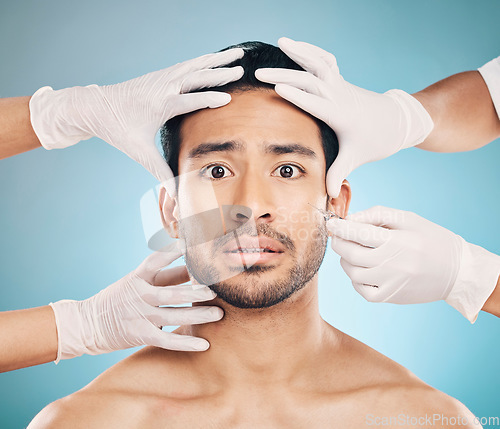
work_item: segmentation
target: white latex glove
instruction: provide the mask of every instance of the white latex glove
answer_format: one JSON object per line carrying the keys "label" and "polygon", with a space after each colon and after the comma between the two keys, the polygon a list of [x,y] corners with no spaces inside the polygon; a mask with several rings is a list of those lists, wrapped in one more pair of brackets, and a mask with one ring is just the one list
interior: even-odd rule
{"label": "white latex glove", "polygon": [[205,285],[178,285],[178,281],[184,281],[187,274],[184,266],[160,271],[183,254],[175,242],[164,251],[155,252],[145,259],[137,269],[92,297],[83,301],[65,300],[50,304],[55,314],[58,336],[58,353],[56,363],[61,359],[67,359],[86,354],[95,355],[142,345],[149,345],[173,350],[192,351],[202,351],[208,349],[209,343],[205,339],[162,331],[160,327],[171,325],[199,324],[220,320],[223,316],[223,310],[216,306],[176,307],[158,307],[162,305],[174,305],[211,300],[217,295]]}
{"label": "white latex glove", "polygon": [[382,94],[369,91],[346,82],[340,75],[335,56],[316,46],[303,42],[298,42],[284,37],[279,39],[278,44],[282,51],[307,71],[273,68],[256,69],[255,75],[259,80],[276,85],[275,90],[282,97],[329,125],[336,132],[339,142],[339,154],[327,173],[327,192],[332,197],[338,197],[342,182],[353,170],[363,164],[385,158],[401,150],[421,143],[429,134],[433,128],[433,120],[420,102],[402,90],[394,89]]}
{"label": "white latex glove", "polygon": [[243,75],[243,67],[222,68],[212,69],[229,63],[243,56],[243,49],[237,48],[218,53],[205,55],[122,83],[106,86],[91,85],[84,87],[75,87],[55,91],[50,87],[40,88],[30,99],[30,112],[32,126],[43,147],[47,149],[64,148],[95,136],[107,142],[141,164],[160,181],[168,180],[174,176],[155,145],[155,134],[164,123],[173,117],[207,107],[214,108],[227,104],[231,98],[229,94],[215,91],[190,93],[201,88],[219,86],[238,79]]}
{"label": "white latex glove", "polygon": [[411,212],[377,206],[348,216],[346,220],[332,219],[327,222],[327,227],[333,235],[331,245],[332,249],[341,256],[342,267],[351,280],[354,287],[364,298],[371,302],[388,302],[398,304],[410,304],[444,300],[459,311],[473,323],[482,307],[495,288],[500,272],[500,256],[495,255],[478,246],[469,243],[456,234]]}

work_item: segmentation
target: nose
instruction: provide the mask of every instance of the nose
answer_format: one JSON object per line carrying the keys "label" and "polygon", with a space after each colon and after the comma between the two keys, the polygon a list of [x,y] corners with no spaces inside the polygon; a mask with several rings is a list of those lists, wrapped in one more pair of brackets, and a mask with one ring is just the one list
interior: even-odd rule
{"label": "nose", "polygon": [[264,223],[270,223],[274,221],[276,217],[275,199],[272,194],[269,184],[266,184],[264,178],[259,177],[259,175],[248,172],[249,174],[242,175],[234,191],[233,205],[230,212],[230,219],[237,223],[243,223],[248,221],[252,216],[255,224]]}

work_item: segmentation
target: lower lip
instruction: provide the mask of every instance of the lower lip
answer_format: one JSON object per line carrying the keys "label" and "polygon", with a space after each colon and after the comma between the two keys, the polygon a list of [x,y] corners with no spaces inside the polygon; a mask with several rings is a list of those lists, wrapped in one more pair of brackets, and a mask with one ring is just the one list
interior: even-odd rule
{"label": "lower lip", "polygon": [[238,264],[244,264],[248,266],[258,263],[263,263],[275,260],[281,256],[285,252],[258,252],[252,253],[234,252],[236,253],[229,252],[225,252],[226,257],[228,262]]}

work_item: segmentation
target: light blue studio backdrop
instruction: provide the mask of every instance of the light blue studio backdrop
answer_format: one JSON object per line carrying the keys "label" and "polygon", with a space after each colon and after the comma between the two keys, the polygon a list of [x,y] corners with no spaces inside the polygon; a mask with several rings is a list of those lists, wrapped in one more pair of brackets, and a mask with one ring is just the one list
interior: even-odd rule
{"label": "light blue studio backdrop", "polygon": [[[235,2],[231,1],[146,1],[68,2],[51,0],[42,2],[2,2],[0,9],[0,97],[28,95],[46,84],[56,89],[77,85],[116,83],[241,41],[258,40],[274,43],[283,35],[314,43],[336,54],[344,78],[358,85],[381,92],[398,87],[411,93],[453,73],[474,69],[500,54],[499,2],[491,1],[270,1]],[[95,138],[65,150],[46,151],[41,148],[0,162],[2,239],[0,243],[0,311],[40,306],[64,298],[85,299],[130,272],[150,253],[143,235],[139,206],[140,197],[157,183],[144,169],[121,153]],[[339,265],[339,257],[329,248],[320,271],[320,311],[327,321],[407,367],[424,381],[464,402],[477,416],[499,416],[500,410],[498,359],[500,348],[500,320],[482,313],[474,326],[444,302],[410,306],[366,303],[354,290]],[[500,253],[498,226],[499,141],[472,153],[438,154],[412,149],[375,164],[365,165],[349,176],[353,192],[351,213],[379,204],[413,211],[496,253]],[[133,352],[125,351],[102,356],[81,358],[0,374],[0,428],[23,427],[48,403],[78,390],[111,365]]]}

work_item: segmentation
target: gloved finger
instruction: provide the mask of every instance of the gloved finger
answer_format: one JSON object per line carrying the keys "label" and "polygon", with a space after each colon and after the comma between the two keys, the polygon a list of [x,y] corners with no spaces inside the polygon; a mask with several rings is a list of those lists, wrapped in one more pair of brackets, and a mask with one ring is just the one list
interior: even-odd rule
{"label": "gloved finger", "polygon": [[159,290],[156,293],[156,305],[174,305],[187,304],[197,302],[205,302],[214,299],[217,295],[209,287],[202,285],[182,285],[176,286],[154,287]]}
{"label": "gloved finger", "polygon": [[321,79],[325,78],[327,74],[332,72],[339,74],[337,63],[335,56],[319,47],[305,42],[300,42],[284,37],[283,37],[278,40],[278,44],[281,50],[289,57],[307,71],[312,73]]}
{"label": "gloved finger", "polygon": [[370,208],[350,215],[349,214],[348,219],[354,221],[392,229],[399,229],[404,226],[405,220],[410,212],[405,211],[382,206],[374,206]]}
{"label": "gloved finger", "polygon": [[368,224],[360,223],[345,219],[340,219],[332,218],[326,222],[327,229],[335,236],[366,246],[374,248],[379,247],[390,239],[391,235],[391,231],[382,227],[378,227]]}
{"label": "gloved finger", "polygon": [[214,87],[221,86],[239,79],[243,76],[244,72],[243,67],[239,66],[231,68],[226,68],[208,69],[196,71],[184,77],[180,86],[180,93],[186,93],[208,87]]}
{"label": "gloved finger", "polygon": [[151,313],[147,317],[151,322],[158,326],[170,326],[187,325],[208,323],[218,321],[224,316],[224,312],[220,307],[214,306],[197,306],[195,307],[158,307],[153,309]]}
{"label": "gloved finger", "polygon": [[173,117],[206,108],[215,108],[223,106],[229,103],[231,99],[230,94],[222,92],[212,91],[206,91],[208,92],[188,93],[179,95],[172,98],[172,103],[171,110],[165,120],[169,119]]}
{"label": "gloved finger", "polygon": [[148,338],[147,345],[158,347],[169,350],[182,351],[202,351],[207,350],[210,346],[207,340],[197,337],[177,334],[172,332],[167,332],[153,326],[151,326],[148,331]]}
{"label": "gloved finger", "polygon": [[345,142],[342,142],[340,146],[338,155],[328,170],[326,178],[326,182],[327,192],[330,197],[337,198],[339,194],[343,181],[354,169],[353,161],[351,153],[347,149],[343,149]]}
{"label": "gloved finger", "polygon": [[176,285],[184,283],[190,280],[189,274],[185,265],[162,270],[163,271],[158,272],[154,280],[153,286],[165,286]]}
{"label": "gloved finger", "polygon": [[379,298],[380,294],[379,288],[375,286],[364,284],[351,282],[354,288],[363,298],[369,302],[381,302],[381,299]]}
{"label": "gloved finger", "polygon": [[158,251],[157,251],[148,256],[139,266],[135,271],[136,275],[152,285],[159,270],[169,265],[175,260],[179,258],[182,254],[179,243],[177,241]]}
{"label": "gloved finger", "polygon": [[377,251],[381,248],[376,248],[366,247],[357,243],[340,238],[335,236],[331,241],[331,247],[336,253],[340,255],[342,259],[346,261],[350,264],[359,267],[371,268],[377,266],[381,263],[381,253]]}
{"label": "gloved finger", "polygon": [[[154,144],[154,140],[152,137],[151,142],[144,144],[137,144],[137,148],[139,149],[136,154],[130,155],[127,153],[130,157],[140,164],[154,176],[157,180],[161,182],[169,180],[174,177],[172,170]],[[146,150],[147,144],[151,145],[151,150]]]}
{"label": "gloved finger", "polygon": [[[387,271],[385,267],[363,268],[359,268],[360,271],[356,271],[356,267],[350,267],[345,261],[343,266],[344,270],[348,269],[350,273],[349,277],[351,278],[353,286],[357,292],[361,294],[368,302],[386,302],[390,299],[397,293],[399,289],[403,289],[401,282],[395,282],[387,278]],[[356,279],[352,280],[351,275]]]}
{"label": "gloved finger", "polygon": [[139,279],[135,284],[136,291],[139,294],[143,301],[152,306],[188,304],[194,302],[202,302],[214,299],[216,295],[211,289],[203,285],[186,285],[164,286],[153,286],[146,282]]}
{"label": "gloved finger", "polygon": [[308,72],[289,69],[275,68],[263,68],[255,70],[255,75],[260,81],[272,84],[286,84],[318,96],[324,96],[329,90],[328,86],[318,78],[312,74]]}
{"label": "gloved finger", "polygon": [[185,72],[204,69],[213,68],[229,64],[233,62],[238,59],[242,58],[244,54],[244,50],[241,48],[233,48],[225,51],[214,53],[210,53],[187,61],[182,63],[182,71]]}
{"label": "gloved finger", "polygon": [[285,84],[276,84],[275,90],[281,97],[294,104],[301,109],[307,112],[326,123],[329,124],[329,119],[331,115],[332,106],[330,101],[316,95],[308,93],[293,86]]}
{"label": "gloved finger", "polygon": [[174,305],[187,304],[197,302],[205,302],[213,299],[218,295],[205,285],[178,285],[176,286],[166,286],[162,287],[152,286],[157,289],[156,295],[156,303],[152,304],[157,306],[164,305]]}
{"label": "gloved finger", "polygon": [[[275,90],[281,97],[294,104],[301,109],[309,113],[329,125],[336,133],[340,140],[344,130],[348,131],[352,131],[353,124],[350,115],[346,115],[345,110],[340,98],[335,98],[329,99],[305,92],[293,86],[279,83],[275,85]],[[343,147],[348,147],[342,143]]]}
{"label": "gloved finger", "polygon": [[341,258],[340,262],[343,269],[350,279],[355,290],[365,299],[370,302],[380,302],[381,300],[382,290],[378,284],[378,280],[376,278],[376,268],[370,268],[356,267],[350,264],[345,260]]}
{"label": "gloved finger", "polygon": [[288,44],[290,46],[294,44],[299,47],[301,47],[305,50],[316,53],[317,56],[322,58],[329,67],[332,68],[337,67],[337,71],[338,73],[337,61],[335,56],[330,52],[323,49],[318,46],[302,41],[297,41],[290,38],[285,37],[281,37],[278,41],[279,46],[285,47],[285,44]]}
{"label": "gloved finger", "polygon": [[373,287],[377,287],[379,286],[374,278],[373,274],[375,270],[371,268],[362,267],[353,265],[348,262],[342,257],[340,260],[340,263],[344,271],[353,283],[368,285]]}

